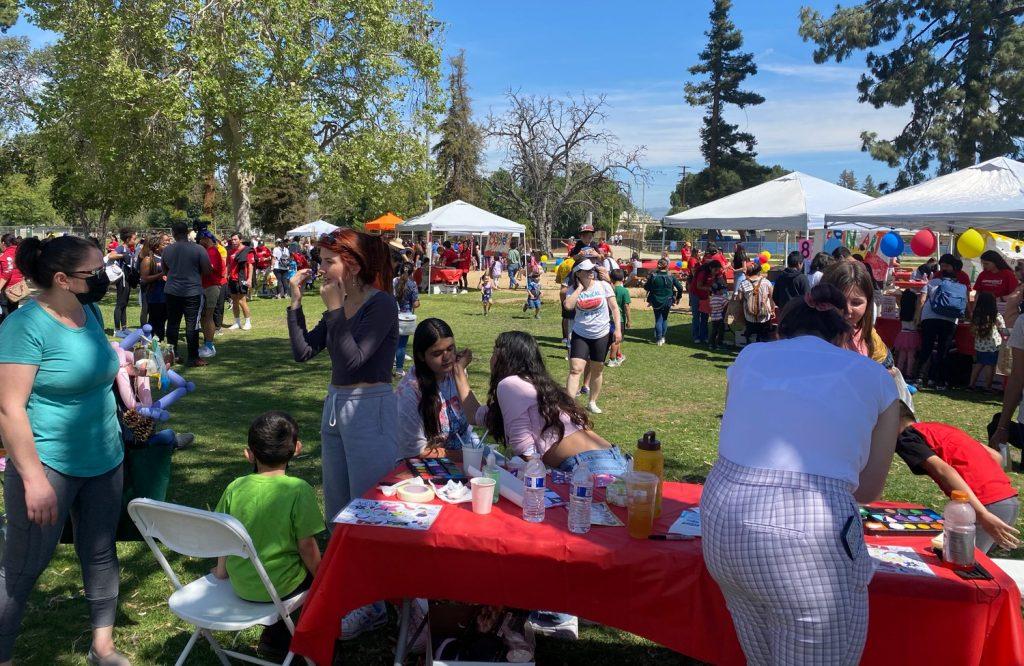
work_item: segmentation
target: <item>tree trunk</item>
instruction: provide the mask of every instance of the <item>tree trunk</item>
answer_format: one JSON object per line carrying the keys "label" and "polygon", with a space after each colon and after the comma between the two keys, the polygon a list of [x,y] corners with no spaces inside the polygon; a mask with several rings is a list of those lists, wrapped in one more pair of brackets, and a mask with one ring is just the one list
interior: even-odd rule
{"label": "tree trunk", "polygon": [[214,213],[214,207],[216,199],[216,180],[215,175],[212,171],[206,175],[204,180],[202,204],[203,215],[212,218]]}
{"label": "tree trunk", "polygon": [[985,30],[990,15],[986,0],[972,0],[970,10],[971,20],[964,76],[964,100],[959,132],[955,169],[962,169],[974,165],[977,161],[978,150],[981,137],[977,120],[985,109],[988,102],[988,97],[982,83],[986,78],[984,71],[987,62],[986,37]]}
{"label": "tree trunk", "polygon": [[242,133],[239,116],[229,113],[223,124],[225,130],[223,134],[227,144],[228,162],[228,185],[231,197],[232,211],[235,229],[243,237],[251,235],[251,226],[250,215],[251,211],[250,194],[250,189],[254,181],[254,175],[242,169],[239,160],[242,143]]}

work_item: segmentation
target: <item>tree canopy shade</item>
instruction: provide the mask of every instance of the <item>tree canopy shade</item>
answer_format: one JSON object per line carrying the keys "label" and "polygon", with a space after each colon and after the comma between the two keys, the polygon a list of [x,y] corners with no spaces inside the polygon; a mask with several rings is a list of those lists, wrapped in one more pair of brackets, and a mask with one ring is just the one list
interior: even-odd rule
{"label": "tree canopy shade", "polygon": [[841,62],[859,51],[866,51],[866,71],[858,82],[859,100],[879,108],[885,105],[911,108],[911,119],[897,136],[886,139],[869,130],[861,134],[863,149],[879,160],[901,169],[895,187],[900,188],[922,181],[933,166],[940,175],[1001,155],[1020,153],[1024,129],[1024,31],[1021,24],[1024,6],[1019,0],[887,0],[883,2],[872,1],[838,8],[827,19],[811,7],[802,8],[800,36],[817,44],[813,59],[820,64],[830,59]]}

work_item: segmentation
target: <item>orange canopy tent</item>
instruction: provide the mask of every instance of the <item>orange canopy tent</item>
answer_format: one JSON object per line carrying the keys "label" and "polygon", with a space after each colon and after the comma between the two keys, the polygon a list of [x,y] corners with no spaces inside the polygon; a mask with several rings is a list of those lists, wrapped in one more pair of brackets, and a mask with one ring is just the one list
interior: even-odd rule
{"label": "orange canopy tent", "polygon": [[397,225],[404,221],[389,210],[387,213],[376,219],[366,223],[363,228],[367,231],[376,231],[380,232],[389,231],[393,231]]}

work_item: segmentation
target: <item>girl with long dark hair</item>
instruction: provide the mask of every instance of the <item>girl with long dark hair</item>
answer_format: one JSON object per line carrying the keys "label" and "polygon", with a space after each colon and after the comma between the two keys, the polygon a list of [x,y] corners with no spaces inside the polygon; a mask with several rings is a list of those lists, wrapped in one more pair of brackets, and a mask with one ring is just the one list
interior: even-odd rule
{"label": "girl with long dark hair", "polygon": [[979,258],[983,268],[975,281],[974,290],[978,293],[991,293],[997,298],[1006,298],[1018,287],[1018,281],[1014,272],[1001,254],[994,250],[989,250],[981,254]]}
{"label": "girl with long dark hair", "polygon": [[586,413],[549,374],[536,340],[530,334],[519,331],[503,332],[497,337],[491,359],[491,375],[486,405],[476,411],[474,422],[486,426],[496,440],[508,446],[513,453],[528,459],[540,457],[547,466],[568,472],[584,461],[594,474],[623,474],[627,463],[621,451],[594,432]]}
{"label": "girl with long dark hair", "polygon": [[432,449],[459,450],[474,437],[466,414],[473,415],[480,405],[469,384],[466,368],[473,360],[470,350],[457,350],[453,331],[444,320],[429,317],[418,325],[413,337],[413,369],[408,372],[395,389],[398,406],[398,437],[401,457],[414,457]]}

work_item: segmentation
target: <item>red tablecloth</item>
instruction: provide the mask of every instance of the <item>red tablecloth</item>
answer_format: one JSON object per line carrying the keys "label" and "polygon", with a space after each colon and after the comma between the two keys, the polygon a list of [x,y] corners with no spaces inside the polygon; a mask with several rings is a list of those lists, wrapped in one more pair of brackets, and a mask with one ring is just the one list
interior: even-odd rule
{"label": "red tablecloth", "polygon": [[439,268],[435,267],[431,268],[430,279],[432,284],[440,283],[451,284],[457,284],[462,277],[463,271],[457,268]]}
{"label": "red tablecloth", "polygon": [[[294,651],[323,665],[330,664],[341,618],[347,611],[378,600],[417,597],[563,611],[640,635],[689,656],[715,664],[741,664],[745,662],[721,593],[703,564],[700,541],[666,542],[632,540],[623,528],[595,527],[586,536],[568,533],[566,509],[549,509],[545,523],[531,524],[522,521],[520,508],[503,499],[489,516],[473,515],[469,504],[446,506],[428,532],[369,526],[337,525],[305,605],[292,645]],[[948,569],[938,568],[936,578],[878,573],[870,584],[870,626],[863,664],[925,663],[958,665],[1024,664],[1024,642],[1019,591],[1013,582],[983,555],[979,560],[996,578],[992,581],[962,581]],[[683,509],[699,503],[700,485],[665,483],[664,510],[654,529],[663,533]],[[911,545],[923,552],[929,540],[922,537],[888,538],[868,537],[868,542]],[[382,497],[374,489],[366,497]]]}

